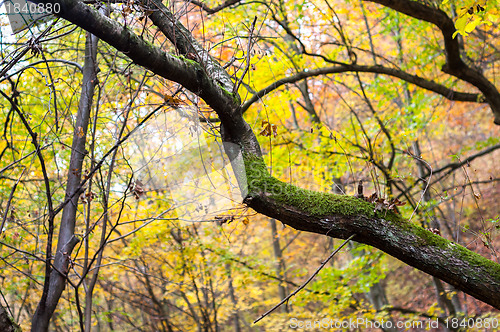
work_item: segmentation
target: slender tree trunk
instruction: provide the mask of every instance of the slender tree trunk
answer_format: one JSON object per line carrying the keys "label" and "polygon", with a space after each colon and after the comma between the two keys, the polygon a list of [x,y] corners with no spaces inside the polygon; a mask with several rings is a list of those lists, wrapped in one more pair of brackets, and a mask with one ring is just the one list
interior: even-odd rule
{"label": "slender tree trunk", "polygon": [[[445,289],[441,281],[437,278],[433,276],[433,282],[438,300],[438,303],[444,312],[448,311],[450,315],[456,315],[456,313],[461,311],[460,301],[456,295],[454,300],[455,304],[448,297]],[[426,166],[424,162],[420,160],[417,160],[417,165],[418,169],[419,177],[424,177],[427,172]],[[429,223],[431,227],[440,230],[440,225],[432,210],[430,212],[430,219]],[[431,197],[430,192],[431,188],[425,188],[425,182],[423,186],[424,193],[422,197],[422,201],[426,202],[430,201]],[[415,156],[420,156],[421,152],[420,147],[418,141],[413,142],[413,148]]]}
{"label": "slender tree trunk", "polygon": [[376,310],[379,311],[385,306],[389,304],[387,298],[385,290],[381,283],[377,282],[379,283],[374,284],[371,286],[367,295],[370,301]]}
{"label": "slender tree trunk", "polygon": [[70,200],[63,209],[56,252],[53,264],[54,268],[50,268],[50,273],[44,277],[50,279],[45,283],[44,290],[45,295],[41,300],[33,317],[31,331],[43,332],[48,330],[50,320],[66,285],[66,280],[69,270],[69,264],[71,253],[78,241],[74,233],[78,201],[82,190],[80,186],[83,162],[87,152],[85,148],[92,101],[97,80],[96,75],[96,56],[97,52],[96,44],[91,41],[96,38],[87,33],[86,47],[81,96],[74,128],[73,142],[67,182],[65,200]]}
{"label": "slender tree trunk", "polygon": [[231,270],[231,265],[228,263],[226,263],[225,267],[228,274],[228,283],[229,293],[232,305],[233,305],[233,310],[232,319],[234,332],[241,332],[240,317],[237,298],[236,297],[235,290],[233,284],[233,280]]}
{"label": "slender tree trunk", "polygon": [[[97,261],[95,262],[96,268],[93,273],[92,277],[88,285],[85,292],[85,310],[84,314],[85,326],[85,331],[89,332],[91,331],[92,315],[92,302],[93,292],[95,285],[97,281],[97,276],[99,272],[98,266],[100,265],[102,257],[102,251],[100,251],[98,255]],[[112,172],[111,168],[108,173],[108,191],[103,193],[104,216],[102,224],[101,243],[102,246],[105,239],[106,233],[106,226],[108,221],[107,206],[109,194],[109,187],[110,179]],[[98,38],[94,36],[89,34],[86,38],[90,38],[91,50],[97,50]],[[90,269],[89,263],[87,259],[88,255],[88,243],[89,239],[86,237],[86,248],[85,252],[86,256],[85,265],[85,270]],[[90,218],[88,218],[86,232],[89,236],[89,226]],[[87,212],[89,215],[90,211],[90,201],[88,205],[89,208]],[[94,69],[98,69],[96,65]],[[113,158],[112,164],[114,160]],[[89,189],[90,191],[90,184]]]}
{"label": "slender tree trunk", "polygon": [[459,296],[459,291],[454,287],[451,285],[449,285],[449,291],[452,292],[453,292],[451,299],[451,301],[455,310],[456,313],[462,313],[464,312]]}
{"label": "slender tree trunk", "polygon": [[[276,276],[282,280],[286,279],[285,278],[285,269],[282,251],[279,241],[279,236],[277,231],[276,220],[271,217],[270,222],[272,234],[272,240],[275,259],[276,271]],[[286,299],[287,294],[286,287],[280,282],[278,286],[278,291],[280,300]],[[289,311],[288,304],[284,304],[286,305],[282,305],[280,310],[284,313],[286,313]]]}

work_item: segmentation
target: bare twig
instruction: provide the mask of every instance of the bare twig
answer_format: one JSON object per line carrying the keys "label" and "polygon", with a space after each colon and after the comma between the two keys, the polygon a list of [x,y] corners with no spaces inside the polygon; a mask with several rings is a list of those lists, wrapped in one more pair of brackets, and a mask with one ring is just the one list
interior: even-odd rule
{"label": "bare twig", "polygon": [[246,66],[238,82],[234,87],[233,94],[236,94],[242,82],[248,71],[250,66],[251,56],[251,50],[253,46],[253,34],[254,32],[257,19],[257,16],[255,16],[251,26],[250,28],[249,35],[247,51],[246,64]]}
{"label": "bare twig", "polygon": [[430,172],[427,179],[426,184],[421,194],[421,196],[409,219],[407,220],[411,221],[415,213],[418,209],[420,204],[424,198],[424,196],[428,189],[430,184],[431,179],[433,174],[433,170],[431,165],[419,156],[412,154],[408,151],[407,150],[407,154],[416,160],[426,165],[430,171],[428,172]]}
{"label": "bare twig", "polygon": [[334,251],[330,255],[327,259],[323,261],[317,270],[298,288],[279,303],[265,313],[252,323],[254,323],[255,324],[278,308],[292,297],[294,296],[308,284],[323,268],[331,259],[336,254],[354,237],[357,235],[355,233],[348,238]]}
{"label": "bare twig", "polygon": [[[11,168],[18,163],[23,160],[27,158],[35,153],[37,153],[37,151],[35,150],[20,158],[14,161],[0,170],[0,174],[7,170]],[[52,145],[53,144],[47,144],[41,147],[40,146],[40,150],[43,150]]]}
{"label": "bare twig", "polygon": [[12,200],[14,196],[14,193],[20,181],[24,174],[26,169],[24,169],[21,174],[12,188],[10,195],[8,199],[6,207],[0,228],[0,236],[2,232],[6,221]]}
{"label": "bare twig", "polygon": [[[24,49],[14,57],[11,61],[6,64],[6,66],[1,69],[0,73],[0,77],[3,77],[14,65],[18,63],[23,56],[31,49],[31,45],[33,45],[40,42],[41,38],[45,36],[52,28],[58,21],[58,17],[56,20],[52,22],[52,24],[47,27],[40,35],[33,39],[25,43]],[[2,63],[3,65],[3,60]]]}
{"label": "bare twig", "polygon": [[204,3],[200,1],[194,0],[187,1],[188,2],[199,7],[210,15],[210,14],[214,14],[228,7],[235,6],[239,4],[240,4],[241,0],[227,0],[221,4],[218,5],[212,8],[209,7]]}

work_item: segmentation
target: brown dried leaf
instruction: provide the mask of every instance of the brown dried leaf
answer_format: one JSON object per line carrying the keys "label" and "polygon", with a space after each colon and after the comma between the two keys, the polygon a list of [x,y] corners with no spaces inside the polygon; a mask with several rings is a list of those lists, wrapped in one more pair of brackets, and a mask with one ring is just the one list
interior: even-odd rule
{"label": "brown dried leaf", "polygon": [[271,133],[275,138],[277,135],[277,126],[274,124],[272,124],[267,121],[262,121],[262,130],[260,133],[260,135],[267,137],[271,136]]}
{"label": "brown dried leaf", "polygon": [[370,197],[367,198],[367,201],[371,203],[374,203],[378,198],[378,197],[377,193],[373,193]]}

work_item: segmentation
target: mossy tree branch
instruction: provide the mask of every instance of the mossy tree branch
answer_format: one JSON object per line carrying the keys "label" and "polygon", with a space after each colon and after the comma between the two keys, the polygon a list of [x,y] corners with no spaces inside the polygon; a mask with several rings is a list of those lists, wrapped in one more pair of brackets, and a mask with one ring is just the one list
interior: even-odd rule
{"label": "mossy tree branch", "polygon": [[476,253],[469,250],[458,244],[445,239],[408,221],[399,215],[387,210],[377,211],[373,204],[352,196],[339,195],[309,191],[280,181],[269,175],[262,159],[246,155],[248,194],[244,202],[258,212],[279,220],[296,229],[325,235],[336,238],[345,239],[356,233],[355,241],[373,246],[406,263],[422,271],[439,278],[470,295],[500,309],[500,296],[491,296],[500,290],[500,264],[495,263]]}

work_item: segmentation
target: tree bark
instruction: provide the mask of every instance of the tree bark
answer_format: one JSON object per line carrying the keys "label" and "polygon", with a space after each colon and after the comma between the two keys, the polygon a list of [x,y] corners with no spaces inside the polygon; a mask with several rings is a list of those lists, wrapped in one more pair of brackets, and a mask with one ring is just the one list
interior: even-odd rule
{"label": "tree bark", "polygon": [[[91,331],[92,315],[92,302],[93,292],[95,285],[97,281],[97,277],[99,272],[99,266],[101,262],[102,256],[102,249],[98,255],[96,263],[96,269],[93,274],[91,279],[85,292],[85,310],[84,314],[85,326],[85,331],[89,332]],[[94,61],[88,64],[86,63],[83,70],[87,70],[96,72],[97,68],[96,57],[97,53],[98,39],[92,34],[87,35],[86,53],[86,57],[90,58]],[[106,232],[107,215],[106,213],[103,223],[103,228],[101,236],[101,245],[103,245]],[[107,198],[109,195],[109,188],[108,191],[103,195],[107,196],[104,199],[105,204],[107,204]],[[85,260],[85,268],[86,270],[90,268],[87,264],[89,260]],[[87,242],[85,251],[88,256],[88,242]],[[90,64],[90,69],[85,67]],[[109,170],[109,176],[113,173]],[[90,113],[88,115],[90,118]],[[105,209],[108,207],[106,205]],[[88,238],[85,240],[88,241]],[[87,225],[88,228],[88,222]]]}
{"label": "tree bark", "polygon": [[20,329],[17,325],[9,315],[6,309],[0,304],[0,331],[9,332],[13,332],[20,331]]}
{"label": "tree bark", "polygon": [[254,161],[246,164],[250,193],[244,201],[256,211],[277,219],[296,229],[322,234],[333,237],[345,239],[351,235],[356,233],[355,241],[371,245],[416,268],[434,276],[475,297],[495,307],[500,309],[500,297],[491,294],[497,294],[500,287],[500,265],[493,262],[461,246],[407,221],[400,216],[386,210],[374,212],[375,208],[372,204],[354,197],[312,192],[295,187],[264,175],[267,171],[264,165],[260,166],[260,172],[254,170],[259,167]]}

